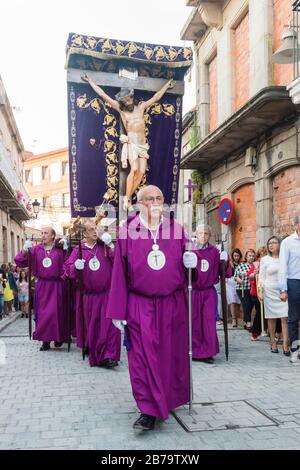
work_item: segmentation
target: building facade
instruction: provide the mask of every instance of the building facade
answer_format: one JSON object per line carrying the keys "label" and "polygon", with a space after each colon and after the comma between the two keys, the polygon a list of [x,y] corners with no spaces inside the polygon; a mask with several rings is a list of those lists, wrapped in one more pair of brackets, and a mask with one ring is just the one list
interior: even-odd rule
{"label": "building facade", "polygon": [[[183,156],[181,167],[185,169],[197,169],[202,173],[206,221],[213,227],[214,234],[222,233],[223,239],[227,239],[227,248],[239,247],[243,252],[248,248],[264,245],[270,235],[287,236],[293,229],[293,218],[300,213],[300,190],[297,181],[300,175],[299,130],[299,108],[295,94],[295,85],[293,73],[293,64],[277,64],[273,62],[272,55],[282,45],[282,34],[292,18],[292,2],[288,0],[186,0],[187,6],[192,7],[192,12],[182,31],[181,38],[194,41],[194,52],[196,65],[196,84],[197,118],[201,136],[200,143]],[[218,204],[223,197],[231,198],[234,206],[234,216],[229,226],[221,226],[218,217]]]}
{"label": "building facade", "polygon": [[24,147],[13,114],[13,112],[2,81],[0,76],[0,264],[5,263],[12,262],[17,252],[22,248],[25,237],[24,232],[24,222],[30,218],[30,213],[29,198],[23,183]]}
{"label": "building facade", "polygon": [[61,149],[37,155],[28,154],[24,165],[25,175],[25,187],[32,200],[37,200],[40,204],[38,217],[31,220],[28,226],[40,230],[42,226],[49,225],[53,226],[57,234],[61,235],[65,234],[66,230],[64,226],[70,222],[70,196],[69,173],[68,148]]}

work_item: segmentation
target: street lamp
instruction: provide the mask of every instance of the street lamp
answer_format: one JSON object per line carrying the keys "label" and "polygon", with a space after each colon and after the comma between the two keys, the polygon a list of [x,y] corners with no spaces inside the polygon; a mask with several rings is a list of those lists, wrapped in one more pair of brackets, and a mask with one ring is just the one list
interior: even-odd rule
{"label": "street lamp", "polygon": [[285,28],[282,37],[282,44],[280,48],[275,51],[272,57],[272,62],[280,64],[290,64],[299,61],[300,57],[298,39],[298,35],[293,26],[289,25],[289,26]]}
{"label": "street lamp", "polygon": [[37,219],[39,212],[40,203],[39,203],[36,198],[32,204],[33,209],[34,217],[35,218]]}

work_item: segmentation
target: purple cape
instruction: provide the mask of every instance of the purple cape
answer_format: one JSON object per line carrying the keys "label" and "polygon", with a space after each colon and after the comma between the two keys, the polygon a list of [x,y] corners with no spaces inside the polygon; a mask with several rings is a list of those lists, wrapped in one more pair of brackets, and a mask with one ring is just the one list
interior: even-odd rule
{"label": "purple cape", "polygon": [[[84,334],[85,340],[85,344],[89,349],[89,362],[91,366],[97,366],[105,359],[109,359],[120,360],[120,331],[113,325],[111,320],[106,317],[107,304],[112,272],[112,264],[113,256],[111,250],[100,245],[96,245],[93,249],[89,248],[82,242],[82,257],[86,260],[83,272],[83,286],[84,290],[83,303],[84,318],[85,330]],[[79,248],[76,247],[67,261],[65,265],[65,272],[71,279],[78,280],[79,274],[75,267],[75,262],[79,257]],[[80,294],[78,288],[76,296],[76,313],[77,345],[82,348],[82,330],[79,305],[79,298]],[[89,262],[95,255],[100,263],[99,269],[95,271],[91,270],[89,266]]]}
{"label": "purple cape", "polygon": [[[216,328],[217,294],[214,285],[219,282],[220,270],[221,265],[220,260],[220,254],[217,248],[209,244],[207,248],[199,250],[195,250],[198,260],[197,268],[193,272],[192,311],[192,330],[193,358],[205,358],[215,356],[219,351],[219,343]],[[232,274],[232,270],[229,265],[225,276],[229,278]]]}
{"label": "purple cape", "polygon": [[[33,334],[33,339],[48,342],[48,341],[67,342],[69,337],[67,316],[63,294],[64,290],[64,282],[62,278],[64,261],[64,253],[62,249],[54,247],[48,255],[52,262],[52,266],[45,268],[42,263],[45,256],[45,250],[43,244],[39,244],[31,249],[32,269],[32,274],[39,279],[35,282],[34,303],[34,307],[36,328]],[[15,256],[16,265],[22,268],[28,266],[28,255],[21,252]]]}

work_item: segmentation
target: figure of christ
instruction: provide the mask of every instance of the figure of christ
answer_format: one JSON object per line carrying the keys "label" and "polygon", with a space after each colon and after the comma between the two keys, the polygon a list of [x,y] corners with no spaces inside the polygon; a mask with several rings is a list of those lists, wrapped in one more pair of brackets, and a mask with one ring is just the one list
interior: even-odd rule
{"label": "figure of christ", "polygon": [[123,145],[121,159],[123,168],[127,168],[127,161],[129,161],[130,171],[126,183],[126,193],[123,202],[124,211],[128,209],[131,203],[132,196],[141,183],[146,172],[149,146],[146,139],[146,130],[144,118],[145,110],[161,99],[168,89],[173,88],[175,82],[171,79],[147,101],[137,102],[134,98],[134,90],[122,88],[120,92],[115,95],[116,100],[107,95],[101,87],[97,85],[89,78],[87,74],[83,74],[81,78],[90,85],[92,89],[110,105],[114,109],[119,112],[125,130],[127,135],[121,135],[120,140]]}

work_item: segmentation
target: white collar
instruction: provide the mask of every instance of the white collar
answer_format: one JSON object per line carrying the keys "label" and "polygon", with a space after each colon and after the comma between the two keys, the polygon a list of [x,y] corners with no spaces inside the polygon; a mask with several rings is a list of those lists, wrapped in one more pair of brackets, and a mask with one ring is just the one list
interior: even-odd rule
{"label": "white collar", "polygon": [[84,243],[85,247],[87,247],[89,249],[93,249],[97,243],[96,241],[93,245],[94,246],[89,246],[86,242]]}
{"label": "white collar", "polygon": [[[150,229],[147,222],[145,221],[141,215],[142,214],[139,214],[139,218],[141,223],[143,224],[145,228],[151,231],[153,231],[156,229]],[[157,229],[159,228],[163,221],[163,216],[162,214],[160,222],[156,228]]]}
{"label": "white collar", "polygon": [[297,232],[296,229],[295,231],[291,236],[291,237],[296,239],[300,239],[300,237]]}

